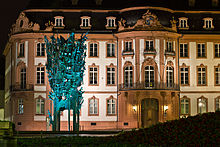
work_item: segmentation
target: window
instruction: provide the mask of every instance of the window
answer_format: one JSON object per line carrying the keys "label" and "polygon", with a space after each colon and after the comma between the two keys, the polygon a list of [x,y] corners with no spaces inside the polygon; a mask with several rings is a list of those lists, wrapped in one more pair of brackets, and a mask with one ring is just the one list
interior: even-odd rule
{"label": "window", "polygon": [[127,87],[132,87],[133,85],[133,67],[131,66],[126,66],[124,69],[124,86]]}
{"label": "window", "polygon": [[173,52],[173,42],[169,41],[168,41],[166,45],[166,49],[168,49],[165,51],[169,52]]}
{"label": "window", "polygon": [[116,100],[112,98],[111,98],[107,100],[107,114],[110,115],[115,115],[116,113]]}
{"label": "window", "polygon": [[220,111],[220,98],[216,98],[215,101],[215,111]]}
{"label": "window", "polygon": [[93,98],[89,99],[89,115],[98,115],[98,98],[97,100],[94,96]]}
{"label": "window", "polygon": [[98,57],[98,44],[96,43],[91,43],[90,46],[90,55],[89,53],[90,57]]}
{"label": "window", "polygon": [[146,88],[153,87],[154,87],[154,67],[152,66],[146,66],[145,69],[145,86]]}
{"label": "window", "polygon": [[36,114],[44,114],[44,109],[45,103],[43,99],[38,98],[37,100],[36,98]]}
{"label": "window", "polygon": [[18,102],[18,114],[23,114],[24,112],[24,108],[23,99],[19,99]]}
{"label": "window", "polygon": [[115,67],[107,67],[107,85],[115,85]]}
{"label": "window", "polygon": [[126,41],[125,44],[125,51],[132,51],[132,41]]}
{"label": "window", "polygon": [[169,66],[167,66],[166,69],[166,79],[167,87],[170,88],[174,86],[174,78],[173,67]]}
{"label": "window", "polygon": [[202,86],[206,85],[207,81],[206,80],[206,67],[197,67],[198,72],[197,70],[198,74],[198,85]]}
{"label": "window", "polygon": [[207,111],[207,99],[203,97],[199,98],[198,97],[197,105],[198,109],[198,113],[203,114],[201,113],[206,113]]}
{"label": "window", "polygon": [[26,68],[22,68],[21,71],[20,75],[21,73],[20,81],[22,82],[20,83],[21,85],[20,84],[21,88],[21,89],[25,89],[26,87]]}
{"label": "window", "polygon": [[152,42],[152,40],[148,40],[144,43],[146,43],[146,48],[144,49],[148,51],[149,50],[154,50],[153,40]]}
{"label": "window", "polygon": [[113,43],[107,43],[107,57],[115,57],[115,44]]}
{"label": "window", "polygon": [[108,29],[116,28],[116,26],[115,21],[116,17],[107,17],[106,20],[107,18],[107,23],[106,27],[107,29],[110,28]]}
{"label": "window", "polygon": [[204,24],[203,28],[207,29],[211,29],[214,28],[213,23],[213,18],[204,18],[203,21],[204,19]]}
{"label": "window", "polygon": [[98,85],[98,68],[96,67],[89,67],[89,84],[92,85]]}
{"label": "window", "polygon": [[188,57],[188,44],[186,43],[181,43],[180,46],[180,57]]}
{"label": "window", "polygon": [[181,101],[181,113],[182,115],[189,114],[189,105],[190,107],[189,103],[189,99],[187,98],[182,98]]}
{"label": "window", "polygon": [[206,57],[206,53],[205,44],[204,43],[200,43],[198,44],[197,45],[197,57]]}
{"label": "window", "polygon": [[90,22],[90,18],[92,17],[84,16],[82,17],[81,18],[81,26],[80,24],[81,29],[90,29],[91,27]]}
{"label": "window", "polygon": [[182,67],[180,68],[181,80],[181,85],[189,85],[189,68],[187,67]]}
{"label": "window", "polygon": [[45,43],[37,43],[37,56],[45,56]]}
{"label": "window", "polygon": [[219,58],[220,56],[220,44],[215,44],[215,57]]}
{"label": "window", "polygon": [[215,85],[220,85],[220,67],[215,67]]}
{"label": "window", "polygon": [[24,57],[24,43],[20,43],[19,46],[19,57]]}
{"label": "window", "polygon": [[37,84],[44,84],[44,71],[45,73],[44,69],[46,68],[42,67],[37,67]]}
{"label": "window", "polygon": [[187,22],[188,18],[182,17],[183,18],[179,18],[179,28],[189,28]]}
{"label": "window", "polygon": [[60,16],[53,17],[55,18],[55,27],[64,27],[64,25],[63,21],[64,17]]}

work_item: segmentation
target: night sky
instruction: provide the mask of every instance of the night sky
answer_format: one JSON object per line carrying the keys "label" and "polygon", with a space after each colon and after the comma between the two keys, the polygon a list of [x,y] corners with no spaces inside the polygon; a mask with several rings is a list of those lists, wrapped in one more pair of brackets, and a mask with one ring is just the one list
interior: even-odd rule
{"label": "night sky", "polygon": [[26,5],[28,4],[29,0],[5,0],[0,6],[0,20],[1,18],[0,25],[0,61],[0,89],[3,89],[3,82],[2,82],[4,78],[3,76],[4,74],[4,59],[2,55],[4,48],[8,39],[8,35],[11,27],[15,22],[20,12],[24,9],[25,9]]}

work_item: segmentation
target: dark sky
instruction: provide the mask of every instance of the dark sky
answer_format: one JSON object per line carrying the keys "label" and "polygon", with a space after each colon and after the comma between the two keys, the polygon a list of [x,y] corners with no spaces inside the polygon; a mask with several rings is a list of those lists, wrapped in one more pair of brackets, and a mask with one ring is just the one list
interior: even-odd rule
{"label": "dark sky", "polygon": [[4,71],[4,59],[2,55],[4,48],[8,39],[8,37],[9,31],[12,25],[13,24],[14,24],[19,14],[27,5],[29,1],[30,0],[5,0],[5,1],[1,3],[0,8],[0,44],[0,90],[4,88],[3,87],[4,83],[3,82],[4,76],[3,76],[5,72]]}

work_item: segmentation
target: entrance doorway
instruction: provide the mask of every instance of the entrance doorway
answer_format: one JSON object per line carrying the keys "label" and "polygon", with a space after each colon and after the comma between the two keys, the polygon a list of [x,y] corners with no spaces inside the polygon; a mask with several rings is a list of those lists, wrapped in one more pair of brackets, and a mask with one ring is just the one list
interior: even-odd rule
{"label": "entrance doorway", "polygon": [[147,99],[143,99],[141,103],[141,117],[142,127],[144,127],[145,128],[155,124],[158,122],[159,114],[159,104],[157,99],[153,98],[145,98]]}

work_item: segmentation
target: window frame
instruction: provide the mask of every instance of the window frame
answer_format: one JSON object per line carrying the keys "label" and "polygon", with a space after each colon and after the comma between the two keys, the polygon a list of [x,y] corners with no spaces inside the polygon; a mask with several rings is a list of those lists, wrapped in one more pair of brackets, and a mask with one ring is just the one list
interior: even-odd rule
{"label": "window frame", "polygon": [[200,113],[199,110],[199,99],[204,99],[206,104],[206,112],[203,112],[206,113],[208,112],[208,98],[203,97],[205,96],[200,96],[202,97],[197,98],[197,114],[204,114],[202,113]]}
{"label": "window frame", "polygon": [[[188,22],[188,18],[184,17],[180,17],[179,20],[179,27],[178,25],[179,29],[189,29]],[[185,21],[185,26],[183,25],[182,24],[183,21]]]}
{"label": "window frame", "polygon": [[[196,44],[196,48],[198,48],[196,49],[196,57],[197,59],[201,59],[201,58],[207,58],[207,46],[206,43],[198,43]],[[204,45],[205,56],[198,56],[199,53],[199,45],[200,45],[200,51],[202,51],[202,49],[201,49],[201,45]],[[201,54],[201,53],[200,53]],[[202,54],[203,54],[203,53]]]}
{"label": "window frame", "polygon": [[[179,57],[182,58],[189,58],[189,44],[187,43],[180,43],[179,46]],[[185,45],[187,45],[187,56],[181,56],[181,45],[183,45],[183,55],[186,55],[185,51],[186,49],[185,50]]]}
{"label": "window frame", "polygon": [[[144,45],[145,46],[144,51],[154,51],[155,49],[155,41],[153,40],[145,40]],[[153,42],[153,46],[151,50],[151,43],[150,42]],[[149,42],[148,48],[147,50],[147,42]]]}
{"label": "window frame", "polygon": [[[35,99],[35,115],[45,115],[45,102],[44,98],[39,98],[41,97]],[[38,114],[37,112],[37,108],[38,100],[40,100],[39,104],[41,105],[39,105],[40,109],[39,107],[40,112]],[[43,103],[43,113],[42,110],[42,101]]]}
{"label": "window frame", "polygon": [[[117,74],[117,69],[116,66],[115,67],[113,63],[111,63],[109,66],[106,66],[106,86],[116,86],[116,82],[117,82],[117,75],[116,74]],[[114,84],[108,84],[108,73],[111,73],[114,74],[114,78],[112,77],[112,79],[110,79],[110,81],[113,81],[113,79],[114,79]],[[108,72],[108,68],[110,68],[113,69],[114,68],[115,71],[114,71],[114,73],[113,73],[113,71]],[[111,78],[111,77],[110,78]]]}
{"label": "window frame", "polygon": [[218,100],[218,106],[219,104],[218,108],[219,107],[218,111],[220,111],[220,96],[219,96],[214,99],[215,103],[214,101],[215,107],[215,109],[213,110],[217,111],[216,108],[217,110],[216,104],[217,106],[217,98]]}
{"label": "window frame", "polygon": [[[111,95],[110,97],[106,99],[106,116],[116,116],[117,114],[117,99],[115,98]],[[115,113],[112,113],[113,108],[112,110],[111,108],[111,113],[108,113],[108,100],[114,100],[115,104],[114,102],[115,106]]]}
{"label": "window frame", "polygon": [[[207,86],[208,80],[207,70],[207,66],[204,66],[202,63],[199,67],[198,65],[196,69],[197,69],[197,86]],[[205,84],[199,84],[199,70],[198,69],[200,68],[205,68]],[[201,74],[202,74],[202,73],[201,72]],[[201,77],[202,79],[202,76]]]}
{"label": "window frame", "polygon": [[[148,89],[153,88],[154,88],[156,84],[155,83],[155,69],[154,65],[146,65],[144,68],[144,87]],[[148,86],[146,86],[146,72],[149,72],[148,77],[147,77],[149,81],[149,84],[148,85],[150,84],[150,86]],[[152,77],[151,76],[152,74],[151,74],[153,72],[153,83],[151,87],[151,85],[150,82],[151,84]],[[147,71],[146,68],[149,67],[149,69]],[[152,67],[153,69],[154,70],[150,69]]]}
{"label": "window frame", "polygon": [[[18,102],[18,111],[17,112],[19,115],[24,114],[24,99],[20,98],[19,98],[17,102]],[[23,110],[20,110],[20,106],[22,106],[21,109]]]}
{"label": "window frame", "polygon": [[[62,16],[56,16],[54,17],[55,21],[54,26],[56,28],[64,28],[65,27],[64,22],[64,17]],[[60,20],[59,24],[58,21],[58,20]],[[60,25],[57,25],[58,24]]]}
{"label": "window frame", "polygon": [[[124,64],[123,73],[123,83],[125,84],[122,86],[126,88],[127,87],[133,87],[134,85],[134,67],[131,62],[127,62]],[[126,70],[125,72],[126,67],[131,67],[132,69],[133,70],[128,69],[129,74],[128,75],[129,78],[128,79],[129,82],[128,81],[129,85],[128,86],[124,85],[127,84],[125,82],[126,78],[125,80],[126,75],[125,77],[126,72]],[[132,73],[133,74],[130,73],[131,71]],[[130,81],[132,83],[129,83]]]}
{"label": "window frame", "polygon": [[[125,41],[124,42],[124,50],[122,51],[127,52],[133,52],[134,51],[133,46],[133,40],[127,40]],[[128,43],[128,45],[127,47],[126,43]],[[127,48],[128,46],[128,49]],[[131,48],[130,49],[130,47],[131,47]]]}
{"label": "window frame", "polygon": [[[106,58],[116,58],[116,56],[117,48],[116,43],[112,42],[107,42],[106,45]],[[112,56],[108,56],[108,45],[111,44],[110,47],[111,45],[110,49],[111,51],[111,55],[113,54],[112,48],[113,49],[112,47],[115,46],[114,47],[114,56]]]}
{"label": "window frame", "polygon": [[[27,71],[26,67],[24,67],[20,69],[20,83],[21,89],[25,89],[27,85],[27,74],[26,69]],[[23,71],[24,70],[26,71]],[[24,77],[23,78],[23,76],[24,76]],[[23,84],[24,84],[24,85],[23,86]]]}
{"label": "window frame", "polygon": [[[170,65],[167,65],[166,67],[166,87],[169,88],[174,88],[175,84],[174,71],[174,67]],[[168,83],[170,84],[170,82],[167,82],[171,80],[167,78],[169,77],[168,72],[169,71],[171,71],[170,69],[167,70],[167,68],[173,68],[172,69],[172,82],[172,86],[169,86]],[[169,72],[169,73],[170,73],[171,72]]]}
{"label": "window frame", "polygon": [[[36,56],[37,58],[41,57],[45,57],[46,55],[46,43],[42,42],[37,42],[36,45]],[[40,54],[38,57],[38,46],[40,43],[40,51],[39,49]],[[44,44],[44,53],[42,50],[42,44]],[[43,52],[44,55],[42,55]]]}
{"label": "window frame", "polygon": [[[106,26],[105,24],[106,29],[116,29],[117,28],[116,21],[116,17],[110,16],[108,17],[106,17],[106,22],[107,20]],[[109,22],[111,19],[113,21],[113,25],[110,25]],[[112,23],[112,22],[111,21],[111,23]]]}
{"label": "window frame", "polygon": [[[94,96],[88,99],[88,116],[99,116],[99,99]],[[97,102],[97,113],[91,113],[90,112],[90,101],[93,100],[94,100],[93,111],[94,112],[95,112],[95,99]]]}
{"label": "window frame", "polygon": [[[36,85],[45,85],[46,81],[46,77],[45,74],[46,74],[45,70],[45,66],[40,65],[36,67]],[[40,75],[40,79],[39,77],[40,81],[38,84],[38,72],[41,74]],[[42,70],[41,72],[42,68],[44,69],[43,72],[43,77],[44,75],[43,80],[43,84],[42,81]],[[40,69],[40,70],[39,72],[38,69],[39,67]]]}
{"label": "window frame", "polygon": [[[25,42],[21,42],[23,43],[19,43],[19,46],[18,49],[19,47],[18,52],[18,58],[25,58]],[[21,46],[23,46],[22,50],[21,47]],[[21,55],[21,53],[22,53],[22,54]]]}
{"label": "window frame", "polygon": [[[97,42],[89,42],[88,45],[88,49],[89,47],[88,52],[88,57],[91,58],[99,58],[99,43]],[[91,56],[90,53],[91,49],[91,45],[93,45],[93,55],[94,53],[94,47],[96,43],[97,47],[97,56]]]}
{"label": "window frame", "polygon": [[[214,66],[214,85],[216,86],[220,86],[220,64],[218,66]],[[219,72],[218,70],[219,74],[219,77],[216,76],[216,68],[219,68]],[[217,77],[219,80],[219,84],[216,84]]]}
{"label": "window frame", "polygon": [[[169,52],[174,52],[174,45],[173,41],[169,40],[167,41],[166,42],[166,50],[164,51]],[[170,48],[171,46],[171,50]],[[171,44],[171,45],[170,46],[170,44]]]}
{"label": "window frame", "polygon": [[[214,29],[213,20],[213,18],[207,17],[208,18],[203,18],[204,23],[203,28],[206,29]],[[207,27],[207,22],[211,22],[209,23],[211,24],[208,23],[208,25],[211,25],[209,26],[208,26]]]}
{"label": "window frame", "polygon": [[[190,98],[186,97],[188,96],[182,96],[184,97],[180,98],[180,115],[183,116],[190,116],[191,112],[191,103]],[[188,107],[189,105],[188,109],[188,113],[182,113],[181,109],[182,111],[182,105],[181,100],[185,100],[183,99],[188,100]],[[185,106],[184,104],[184,111],[186,107]]]}
{"label": "window frame", "polygon": [[[88,86],[99,86],[99,66],[94,64],[93,62],[93,64],[88,66]],[[90,82],[90,68],[94,68],[92,69],[97,68],[97,84],[92,84]],[[92,79],[94,80],[94,78]],[[92,82],[94,83],[94,81]],[[94,74],[93,75],[94,77]]]}
{"label": "window frame", "polygon": [[[190,66],[186,66],[186,65],[184,62],[181,67],[180,65],[179,73],[180,71],[180,85],[183,86],[190,86]],[[184,81],[184,84],[182,84],[181,69],[181,68],[187,68],[188,70],[188,85],[187,83],[186,85]],[[184,80],[185,81],[185,77]]]}
{"label": "window frame", "polygon": [[[91,17],[89,16],[81,16],[83,17],[79,17],[81,18],[81,22],[80,27],[82,29],[91,29],[92,25],[91,27]],[[87,24],[88,22],[88,25],[84,25],[84,20],[88,20]]]}
{"label": "window frame", "polygon": [[[214,43],[214,48],[213,46],[214,50],[214,58],[218,58],[220,58],[220,48],[220,43]],[[217,51],[218,49],[218,54],[219,56],[217,57],[216,56],[216,44],[218,47]]]}

